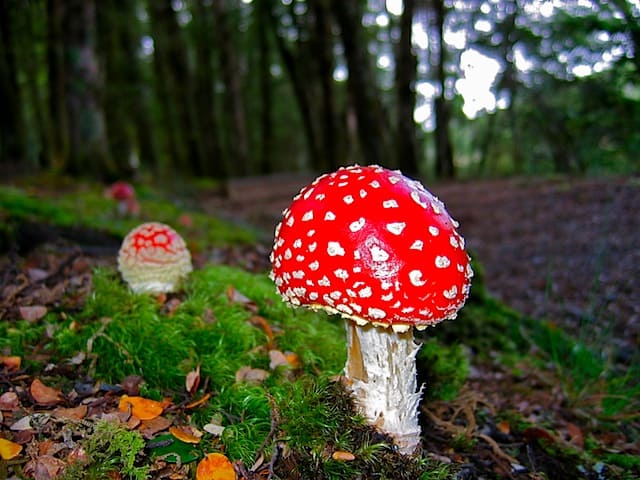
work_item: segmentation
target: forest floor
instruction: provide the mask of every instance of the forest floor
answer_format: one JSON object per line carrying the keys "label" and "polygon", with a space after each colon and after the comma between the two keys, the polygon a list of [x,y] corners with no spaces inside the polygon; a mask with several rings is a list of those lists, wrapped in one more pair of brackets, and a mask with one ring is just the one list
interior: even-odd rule
{"label": "forest floor", "polygon": [[[638,350],[640,338],[640,178],[579,178],[554,177],[550,178],[518,178],[468,181],[428,186],[445,204],[449,212],[461,225],[460,229],[473,256],[479,259],[485,271],[485,283],[490,293],[516,310],[535,318],[547,319],[566,329],[588,344],[601,342],[604,334],[612,342],[604,348],[613,348],[628,359]],[[226,211],[229,216],[241,218],[270,232],[295,193],[311,179],[305,177],[277,176],[271,178],[245,179],[230,183],[229,201],[205,201],[204,208],[212,213]]]}
{"label": "forest floor", "polygon": [[[444,201],[451,215],[458,220],[472,256],[479,258],[488,292],[516,311],[565,330],[612,366],[623,372],[638,362],[640,337],[640,178],[577,178],[555,177],[483,180],[426,186]],[[497,357],[495,362],[473,362],[469,379],[454,402],[435,401],[423,408],[424,445],[433,459],[456,465],[456,479],[504,478],[537,480],[545,478],[632,479],[640,470],[636,463],[628,476],[622,470],[584,463],[580,453],[589,448],[603,455],[640,455],[640,425],[637,414],[609,417],[607,426],[593,418],[600,396],[569,391],[572,379],[557,380],[564,373],[553,366],[546,370],[528,365],[504,365]],[[265,234],[258,246],[221,250],[205,260],[233,264],[254,271],[266,271],[272,229],[294,194],[311,179],[294,175],[247,179],[231,182],[227,198],[204,194],[190,199],[206,212],[255,225]],[[56,261],[50,252],[44,257],[37,249],[26,259],[0,262],[0,287],[9,288],[21,275],[16,266],[46,276],[50,288],[40,290],[27,288],[32,298],[21,298],[25,305],[59,303],[62,289],[72,285],[77,293],[72,302],[82,303],[81,296],[90,294],[86,280],[93,266],[113,263],[112,252],[107,255],[69,256],[68,251],[61,252]],[[268,478],[265,470],[249,478]],[[562,453],[550,453],[549,443]],[[624,422],[624,428],[611,427],[617,422]],[[29,381],[25,375],[19,379],[24,384]]]}

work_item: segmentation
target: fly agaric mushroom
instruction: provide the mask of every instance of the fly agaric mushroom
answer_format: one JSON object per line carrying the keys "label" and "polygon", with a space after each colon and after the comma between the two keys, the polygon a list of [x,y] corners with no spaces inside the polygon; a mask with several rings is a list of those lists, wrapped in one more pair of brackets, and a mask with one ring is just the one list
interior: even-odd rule
{"label": "fly agaric mushroom", "polygon": [[115,181],[105,192],[106,196],[118,202],[118,213],[121,215],[131,215],[135,216],[139,214],[140,210],[140,206],[136,198],[135,188],[129,183],[122,181]]}
{"label": "fly agaric mushroom", "polygon": [[418,410],[422,389],[417,391],[415,358],[420,346],[414,341],[412,326],[422,330],[445,319],[453,319],[467,298],[473,273],[463,240],[456,230],[458,224],[449,216],[442,203],[418,182],[379,166],[350,166],[321,176],[300,191],[283,214],[283,219],[276,228],[271,260],[272,266],[271,277],[284,300],[294,306],[300,305],[339,314],[346,318],[348,349],[345,370],[346,381],[358,407],[370,423],[391,435],[402,453],[413,454],[420,441]]}
{"label": "fly agaric mushroom", "polygon": [[184,241],[177,232],[170,227],[161,223],[152,222],[142,224],[133,229],[124,239],[118,255],[118,267],[124,279],[135,293],[150,293],[155,294],[172,292],[178,289],[182,281],[192,270],[191,257]]}

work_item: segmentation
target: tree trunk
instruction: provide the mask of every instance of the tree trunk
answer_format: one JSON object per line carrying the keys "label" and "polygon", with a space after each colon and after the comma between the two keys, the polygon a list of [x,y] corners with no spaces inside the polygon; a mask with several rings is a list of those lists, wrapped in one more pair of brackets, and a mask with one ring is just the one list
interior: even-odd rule
{"label": "tree trunk", "polygon": [[416,176],[419,172],[416,144],[416,124],[414,120],[414,113],[416,101],[415,87],[417,71],[417,59],[412,49],[412,27],[414,12],[415,0],[405,0],[403,13],[400,20],[400,36],[396,52],[396,85],[397,113],[396,152],[398,156],[398,166],[406,175]]}
{"label": "tree trunk", "polygon": [[222,180],[226,179],[229,174],[228,162],[223,153],[220,141],[220,130],[216,115],[217,108],[214,88],[215,82],[213,58],[211,44],[214,27],[214,21],[212,13],[206,6],[206,0],[194,0],[193,5],[194,13],[193,20],[194,38],[196,62],[194,81],[195,115],[199,131],[202,132],[200,139],[200,151],[203,158],[204,173],[212,176],[217,179]]}
{"label": "tree trunk", "polygon": [[260,92],[261,96],[260,115],[260,127],[261,143],[259,163],[259,170],[261,174],[268,174],[272,172],[273,168],[271,157],[273,150],[274,139],[273,132],[273,93],[270,66],[270,52],[269,39],[267,33],[267,27],[270,21],[270,6],[268,2],[263,0],[257,3],[255,12],[256,16],[255,22],[257,30],[258,44],[258,66],[260,81]]}
{"label": "tree trunk", "polygon": [[100,102],[100,95],[102,91],[101,74],[96,56],[96,25],[95,4],[90,0],[67,0],[64,5],[63,26],[62,32],[65,45],[65,90],[66,108],[69,125],[70,145],[69,157],[64,170],[71,175],[86,174],[91,175],[97,179],[114,174],[114,168],[109,157],[104,115]]}
{"label": "tree trunk", "polygon": [[438,52],[437,77],[440,87],[440,91],[439,95],[435,100],[435,116],[436,156],[435,173],[438,178],[453,178],[455,174],[453,159],[453,149],[449,131],[450,116],[448,103],[445,90],[446,86],[446,74],[445,70],[446,50],[446,44],[444,40],[444,35],[445,9],[444,0],[432,0],[438,37]]}
{"label": "tree trunk", "polygon": [[64,13],[63,0],[47,0],[47,56],[48,78],[48,100],[49,111],[48,122],[50,143],[49,150],[49,165],[55,172],[63,169],[69,154],[69,124],[67,118],[67,109],[65,99],[65,80],[64,43],[62,36],[63,20]]}
{"label": "tree trunk", "polygon": [[17,79],[18,71],[16,63],[15,48],[11,21],[8,0],[0,0],[0,137],[0,162],[9,164],[23,160],[24,154],[25,140],[20,88]]}
{"label": "tree trunk", "polygon": [[224,1],[212,1],[212,5],[216,27],[220,70],[225,88],[224,102],[224,109],[228,142],[227,147],[233,166],[233,173],[240,176],[246,175],[250,171],[249,160],[249,140],[241,80],[242,76],[237,61],[237,53],[229,23],[227,7]]}
{"label": "tree trunk", "polygon": [[388,131],[381,102],[379,99],[380,93],[376,85],[367,48],[367,44],[362,25],[362,11],[360,1],[352,1],[332,0],[332,10],[340,28],[348,70],[347,88],[356,113],[358,136],[364,164],[370,164],[389,165],[393,158],[386,133]]}

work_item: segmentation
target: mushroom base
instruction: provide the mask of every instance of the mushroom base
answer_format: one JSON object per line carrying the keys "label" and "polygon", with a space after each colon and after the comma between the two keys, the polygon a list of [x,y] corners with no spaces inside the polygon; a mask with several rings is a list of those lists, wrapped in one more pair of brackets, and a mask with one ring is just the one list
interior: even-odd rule
{"label": "mushroom base", "polygon": [[402,454],[413,454],[420,442],[420,427],[418,421],[418,408],[422,394],[422,388],[417,392],[417,375],[415,358],[420,346],[414,342],[413,331],[397,333],[391,328],[381,328],[370,325],[359,326],[349,319],[346,323],[348,347],[348,355],[345,371],[348,387],[356,402],[356,406],[371,424],[392,436]]}

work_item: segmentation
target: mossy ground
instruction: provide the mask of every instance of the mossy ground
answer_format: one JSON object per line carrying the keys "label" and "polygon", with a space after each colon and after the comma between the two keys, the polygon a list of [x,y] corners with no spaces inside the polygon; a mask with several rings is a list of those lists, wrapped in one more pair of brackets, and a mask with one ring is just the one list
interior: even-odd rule
{"label": "mossy ground", "polygon": [[[144,378],[141,395],[157,399],[169,397],[176,405],[210,393],[209,401],[188,413],[186,420],[198,428],[213,421],[226,427],[220,438],[207,435],[198,452],[221,449],[230,458],[251,466],[258,456],[280,458],[275,473],[282,478],[348,479],[352,478],[427,479],[453,478],[460,467],[441,462],[442,457],[404,458],[396,453],[387,438],[364,425],[335,376],[341,373],[346,355],[343,320],[322,314],[292,309],[282,303],[266,273],[251,273],[235,267],[206,265],[193,272],[183,291],[161,302],[151,297],[131,294],[113,266],[95,270],[91,294],[81,308],[71,311],[53,307],[44,319],[36,323],[16,318],[0,321],[0,352],[24,357],[26,374],[41,374],[50,364],[59,366],[49,378],[67,393],[77,381],[97,381],[111,386],[134,374]],[[480,265],[475,265],[476,276],[471,297],[457,320],[419,334],[423,345],[418,360],[421,378],[427,385],[424,398],[438,407],[454,401],[467,383],[473,367],[489,362],[515,377],[529,374],[524,369],[551,371],[562,390],[567,408],[577,404],[583,414],[596,416],[596,429],[635,428],[639,392],[637,363],[621,373],[600,356],[549,323],[524,317],[489,297],[484,290]],[[91,188],[46,202],[24,189],[0,189],[0,215],[7,220],[4,233],[24,219],[107,230],[119,237],[142,219],[120,219],[98,189]],[[535,450],[541,456],[592,466],[604,461],[616,475],[606,478],[626,478],[624,470],[637,472],[640,467],[631,455],[604,449],[599,439],[588,437],[580,454],[554,451],[543,444]],[[200,248],[214,244],[256,241],[256,233],[191,211],[192,226],[187,228],[187,240]],[[149,191],[142,196],[147,218],[173,224],[185,210]],[[504,420],[520,431],[539,426],[516,412],[488,413],[482,409],[472,414]],[[116,449],[110,453],[111,459],[100,458],[94,462],[141,467],[145,457]],[[468,452],[477,447],[478,438],[462,435],[444,440],[441,451]],[[100,451],[104,435],[118,437],[118,442],[137,441],[121,432],[95,430],[97,434],[87,448]],[[270,368],[269,350],[294,353],[299,362]],[[269,376],[259,383],[236,378],[238,372],[245,367],[267,371]],[[199,366],[201,375],[200,391],[188,393],[185,388],[185,376]],[[352,452],[356,458],[352,463],[334,459],[333,452]],[[124,476],[132,479],[140,472],[132,470]]]}

